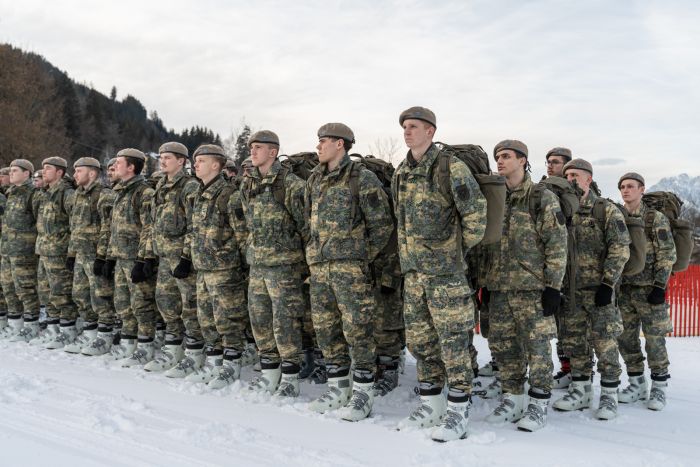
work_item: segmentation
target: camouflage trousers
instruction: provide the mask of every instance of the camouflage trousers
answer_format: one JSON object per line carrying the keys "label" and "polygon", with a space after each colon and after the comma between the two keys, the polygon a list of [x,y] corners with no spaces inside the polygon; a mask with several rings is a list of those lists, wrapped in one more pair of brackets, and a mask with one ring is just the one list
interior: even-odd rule
{"label": "camouflage trousers", "polygon": [[401,351],[405,344],[405,330],[403,314],[403,300],[401,287],[391,293],[382,293],[380,285],[374,288],[374,293],[377,309],[374,326],[374,337],[376,344],[376,352],[378,356],[385,356],[396,357],[400,355]]}
{"label": "camouflage trousers", "polygon": [[302,349],[309,349],[316,348],[318,345],[316,339],[311,310],[310,291],[310,274],[308,265],[304,262],[297,264],[302,281],[302,291],[304,302],[304,311],[302,319],[302,326],[301,330],[302,334]]}
{"label": "camouflage trousers", "polygon": [[668,371],[669,363],[665,337],[673,328],[669,315],[667,304],[655,305],[647,303],[647,298],[653,287],[649,286],[622,285],[619,297],[619,304],[624,330],[618,339],[619,349],[627,368],[628,373],[644,373],[644,356],[641,349],[640,334],[640,327],[644,334],[645,340],[645,348],[649,367],[652,373],[663,374]]}
{"label": "camouflage trousers", "polygon": [[75,265],[73,273],[72,294],[73,300],[77,306],[78,313],[85,323],[98,323],[106,327],[111,328],[114,324],[115,313],[110,301],[98,295],[99,288],[98,282],[104,278],[95,276],[93,272],[93,266],[95,259],[95,254],[77,253],[75,259]]}
{"label": "camouflage trousers", "polygon": [[245,278],[240,271],[231,269],[212,271],[197,271],[197,314],[203,337],[208,350],[221,351],[225,348],[241,351],[245,348],[245,332],[248,313],[245,292]]}
{"label": "camouflage trousers", "polygon": [[197,286],[196,273],[192,272],[189,276],[183,279],[178,279],[171,275],[181,259],[179,255],[160,256],[155,295],[156,304],[165,324],[165,330],[168,342],[181,342],[185,334],[192,342],[201,342],[203,339],[197,315]]}
{"label": "camouflage trousers", "polygon": [[491,292],[489,345],[500,371],[500,380],[504,393],[523,394],[529,365],[529,385],[546,392],[551,392],[553,367],[550,340],[557,335],[554,316],[544,317],[541,302],[541,291],[535,291],[511,291],[505,292],[495,291]]}
{"label": "camouflage trousers", "polygon": [[410,272],[405,275],[404,290],[404,317],[406,325],[406,337],[408,349],[416,359],[418,382],[444,386],[446,378],[449,387],[470,393],[473,376],[472,364],[469,349],[469,331],[473,329],[475,312],[470,289],[466,277],[462,274],[435,276],[414,272]]}
{"label": "camouflage trousers", "polygon": [[576,291],[576,309],[567,306],[560,315],[560,331],[565,354],[570,354],[572,375],[588,375],[592,370],[591,350],[595,352],[598,358],[597,368],[602,380],[610,382],[619,381],[621,370],[619,359],[617,339],[623,329],[620,312],[615,303],[615,295],[610,305],[599,307],[595,306],[594,301],[596,289],[581,289]]}
{"label": "camouflage trousers", "polygon": [[47,314],[47,322],[50,324],[58,324],[59,320],[63,324],[70,324],[75,322],[78,316],[78,310],[72,298],[72,273],[65,267],[66,260],[66,256],[39,256],[39,270],[43,269],[49,286],[49,301],[45,303]]}
{"label": "camouflage trousers", "polygon": [[372,287],[368,278],[366,266],[358,261],[330,261],[310,265],[310,286],[312,318],[317,340],[327,364],[336,365],[340,368],[349,367],[353,360],[356,369],[366,370],[374,372],[376,368],[375,342],[373,336],[373,326],[376,310]]}
{"label": "camouflage trousers", "polygon": [[8,318],[19,318],[23,316],[25,320],[34,321],[39,318],[39,303],[37,293],[37,273],[38,257],[34,255],[16,257],[3,255],[0,267],[0,279],[4,293],[8,309]]}
{"label": "camouflage trousers", "polygon": [[248,306],[253,333],[260,357],[267,359],[271,363],[279,363],[281,360],[298,365],[301,363],[300,353],[302,348],[302,322],[305,311],[306,301],[303,291],[303,278],[296,265],[283,265],[274,267],[252,266],[249,281]]}
{"label": "camouflage trousers", "polygon": [[40,305],[45,307],[47,316],[56,316],[57,310],[51,302],[50,295],[50,285],[48,279],[46,270],[43,264],[38,259],[37,270],[37,292],[39,303]]}
{"label": "camouflage trousers", "polygon": [[114,280],[114,303],[117,314],[122,322],[121,336],[125,338],[133,338],[137,337],[142,340],[153,339],[155,335],[155,303],[154,299],[155,285],[155,278],[151,278],[147,281],[135,284],[131,280],[131,272],[136,260],[126,259],[118,259],[116,262]]}

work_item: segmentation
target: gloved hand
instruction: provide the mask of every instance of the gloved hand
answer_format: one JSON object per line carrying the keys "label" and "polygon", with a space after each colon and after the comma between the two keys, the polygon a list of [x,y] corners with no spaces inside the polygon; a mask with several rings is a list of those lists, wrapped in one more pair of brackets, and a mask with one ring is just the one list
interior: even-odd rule
{"label": "gloved hand", "polygon": [[384,295],[390,295],[392,294],[397,290],[393,288],[385,285],[381,285],[380,289],[380,293]]}
{"label": "gloved hand", "polygon": [[103,269],[106,263],[104,259],[99,257],[98,257],[94,260],[93,267],[93,272],[95,276],[102,276],[103,274]]}
{"label": "gloved hand", "polygon": [[545,289],[543,290],[541,299],[543,308],[543,316],[547,317],[555,314],[559,309],[561,302],[561,296],[560,291],[550,287],[545,287]]}
{"label": "gloved hand", "polygon": [[147,258],[143,261],[144,263],[143,271],[146,279],[153,277],[157,273],[158,261],[154,258]]}
{"label": "gloved hand", "polygon": [[115,268],[116,264],[116,260],[111,259],[107,259],[109,260],[106,260],[104,265],[102,269],[102,276],[111,281],[114,277]]}
{"label": "gloved hand", "polygon": [[68,271],[72,272],[74,271],[75,263],[75,257],[67,257],[66,259],[65,266]]}
{"label": "gloved hand", "polygon": [[654,305],[662,305],[665,301],[665,289],[660,287],[654,286],[653,288],[647,297],[647,303]]}
{"label": "gloved hand", "polygon": [[612,301],[613,288],[606,284],[601,283],[596,292],[595,297],[595,305],[599,307],[610,305]]}
{"label": "gloved hand", "polygon": [[135,284],[143,282],[147,279],[144,270],[144,260],[137,260],[134,265],[131,271],[131,281]]}
{"label": "gloved hand", "polygon": [[188,258],[181,257],[179,263],[172,272],[172,276],[179,279],[184,279],[190,275],[192,265],[191,260],[187,259]]}

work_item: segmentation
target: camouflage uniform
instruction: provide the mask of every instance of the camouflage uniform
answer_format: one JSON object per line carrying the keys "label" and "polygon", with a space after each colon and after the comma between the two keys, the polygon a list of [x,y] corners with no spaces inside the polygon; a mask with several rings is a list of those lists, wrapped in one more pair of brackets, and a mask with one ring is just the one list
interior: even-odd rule
{"label": "camouflage uniform", "polygon": [[554,317],[543,315],[542,292],[545,287],[560,291],[567,262],[567,234],[564,216],[555,195],[548,190],[543,190],[541,200],[536,219],[531,216],[530,205],[534,184],[526,173],[523,183],[507,192],[504,228],[499,251],[494,257],[494,263],[488,286],[491,293],[489,324],[489,343],[492,354],[498,363],[503,392],[516,395],[523,393],[528,367],[530,385],[546,394],[551,392],[553,368],[550,341],[556,334]]}
{"label": "camouflage uniform", "polygon": [[155,305],[154,300],[155,276],[134,285],[131,280],[131,273],[137,260],[144,260],[153,257],[151,226],[151,207],[153,192],[142,175],[137,175],[128,180],[119,182],[114,188],[116,195],[112,212],[110,237],[107,258],[116,260],[114,280],[114,304],[122,323],[121,338],[132,339],[138,336],[139,342],[151,342],[155,334]]}
{"label": "camouflage uniform", "polygon": [[197,313],[208,356],[222,355],[224,347],[234,359],[239,358],[245,346],[245,332],[247,311],[245,292],[245,278],[242,272],[243,254],[240,250],[244,247],[246,239],[243,211],[240,202],[240,196],[220,174],[206,186],[201,187],[195,199],[192,215],[192,228],[191,253],[192,263],[197,272]]}
{"label": "camouflage uniform", "polygon": [[645,337],[645,348],[649,365],[653,378],[664,380],[668,378],[669,361],[665,343],[665,335],[673,330],[669,316],[667,304],[653,305],[648,302],[648,297],[654,286],[665,290],[676,258],[676,251],[669,221],[662,213],[649,209],[642,203],[638,210],[629,214],[645,219],[649,215],[653,221],[647,235],[646,265],[642,272],[633,276],[623,276],[618,300],[622,318],[624,330],[618,339],[619,349],[627,368],[628,374],[644,374],[644,357],[641,350],[640,336],[640,325]]}
{"label": "camouflage uniform", "polygon": [[574,227],[578,256],[578,264],[576,282],[577,291],[567,291],[575,294],[575,310],[567,305],[560,317],[561,333],[564,337],[563,342],[565,352],[571,356],[572,379],[587,381],[592,369],[592,362],[589,355],[591,344],[598,357],[598,371],[601,375],[601,380],[610,386],[619,384],[621,369],[618,359],[617,338],[622,331],[622,320],[613,295],[612,304],[601,306],[595,306],[595,296],[598,288],[603,284],[614,288],[620,279],[624,266],[629,258],[629,250],[630,238],[623,215],[613,203],[605,201],[605,225],[601,226],[599,222],[593,215],[593,207],[598,197],[592,190],[582,199],[580,209],[573,217],[572,222]]}
{"label": "camouflage uniform", "polygon": [[[40,306],[44,308],[45,316],[54,316],[54,320],[46,320],[54,324],[58,324],[59,320],[59,313],[50,300],[50,287],[45,268],[41,261],[37,257],[37,294]],[[46,199],[46,188],[35,188],[35,196],[37,196],[39,200],[39,210],[37,218],[37,227],[42,221],[41,219],[42,211],[41,207]]]}
{"label": "camouflage uniform", "polygon": [[155,296],[156,303],[166,326],[166,344],[180,344],[186,334],[188,348],[202,348],[203,342],[197,315],[196,275],[192,274],[182,279],[175,278],[172,273],[182,258],[190,261],[191,223],[192,207],[200,185],[199,181],[186,175],[184,171],[178,172],[170,181],[166,176],[160,179],[155,191],[153,217],[153,244],[155,253],[159,258],[159,266]]}
{"label": "camouflage uniform", "polygon": [[[300,266],[304,261],[304,245],[308,237],[304,215],[304,181],[283,167],[277,159],[264,177],[256,167],[243,181],[240,193],[248,234],[246,256],[250,269],[248,296],[248,304],[252,329],[259,352],[263,368],[277,368],[282,360],[282,371],[291,375],[299,372],[301,346],[301,328],[307,301],[303,291],[304,277]],[[284,206],[277,201],[274,194],[275,181],[284,175]]]}
{"label": "camouflage uniform", "polygon": [[[37,220],[37,237],[35,251],[39,258],[40,265],[44,268],[50,289],[50,306],[47,302],[47,324],[57,324],[60,319],[61,326],[74,326],[78,315],[77,308],[72,298],[72,277],[66,270],[66,260],[70,235],[70,217],[73,205],[75,190],[66,179],[61,179],[46,189]],[[96,318],[91,310],[89,318]],[[96,328],[96,320],[89,320]]]}
{"label": "camouflage uniform", "polygon": [[373,272],[376,281],[374,292],[378,310],[374,326],[374,334],[376,345],[377,356],[398,357],[405,344],[405,329],[403,315],[403,277],[401,273],[398,251],[396,230],[394,230],[387,246],[372,264]]}
{"label": "camouflage uniform", "polygon": [[[7,313],[8,311],[4,293],[3,293],[0,280],[0,325],[5,324],[5,320],[7,319]],[[7,204],[7,199],[4,193],[4,188],[0,192],[0,245],[2,241],[2,218],[5,212]],[[2,272],[0,268],[0,279]],[[0,266],[2,260],[0,257]],[[0,252],[2,248],[1,245],[0,248]]]}
{"label": "camouflage uniform", "polygon": [[[335,170],[328,171],[326,164],[320,164],[313,171],[306,185],[305,208],[309,216],[309,241],[307,245],[306,256],[310,271],[310,285],[312,317],[318,343],[330,368],[349,369],[352,357],[357,375],[362,371],[374,373],[376,366],[375,344],[373,334],[376,309],[371,281],[370,264],[387,244],[393,228],[389,202],[380,182],[372,172],[352,162],[346,152]],[[358,169],[359,196],[354,201],[350,188],[350,176]],[[352,218],[352,203],[356,203],[355,218]]]}
{"label": "camouflage uniform", "polygon": [[468,167],[454,156],[449,163],[453,202],[448,201],[440,192],[437,165],[439,150],[433,143],[418,163],[410,152],[394,173],[392,187],[398,230],[398,240],[401,269],[404,275],[404,315],[408,348],[417,361],[417,369],[421,395],[438,395],[442,390],[446,376],[450,388],[469,395],[473,377],[472,364],[468,350],[469,332],[474,326],[475,311],[467,278],[466,253],[483,239],[486,222],[486,201]]}
{"label": "camouflage uniform", "polygon": [[[116,193],[113,189],[116,183],[109,188],[103,188],[97,203],[97,208],[100,219],[99,236],[96,248],[96,261],[104,261],[107,256],[108,247],[110,242],[112,213],[116,197]],[[96,284],[95,295],[104,299],[106,307],[103,314],[98,312],[98,328],[103,332],[110,332],[113,326],[120,324],[121,320],[117,315],[114,306],[114,278],[101,275],[96,277]]]}

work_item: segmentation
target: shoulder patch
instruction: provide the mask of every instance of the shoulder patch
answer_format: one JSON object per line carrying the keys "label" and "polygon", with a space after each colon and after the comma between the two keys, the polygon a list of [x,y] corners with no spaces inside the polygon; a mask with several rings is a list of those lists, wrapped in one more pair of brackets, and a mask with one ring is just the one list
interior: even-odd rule
{"label": "shoulder patch", "polygon": [[564,225],[566,221],[565,217],[561,209],[557,209],[555,213],[555,216],[557,220],[560,225]]}
{"label": "shoulder patch", "polygon": [[461,184],[463,185],[460,185],[455,188],[455,192],[457,195],[457,197],[463,201],[468,201],[470,197],[470,192],[469,187],[465,184]]}
{"label": "shoulder patch", "polygon": [[667,241],[668,239],[668,233],[666,229],[660,229],[657,234],[660,241]]}
{"label": "shoulder patch", "polygon": [[239,220],[243,220],[244,218],[244,212],[242,208],[236,208],[234,212],[237,219]]}
{"label": "shoulder patch", "polygon": [[624,233],[626,229],[626,226],[623,220],[619,220],[619,218],[616,222],[618,229],[618,230],[620,233]]}
{"label": "shoulder patch", "polygon": [[380,206],[380,202],[379,197],[377,193],[373,191],[367,196],[368,204],[371,208],[376,208]]}

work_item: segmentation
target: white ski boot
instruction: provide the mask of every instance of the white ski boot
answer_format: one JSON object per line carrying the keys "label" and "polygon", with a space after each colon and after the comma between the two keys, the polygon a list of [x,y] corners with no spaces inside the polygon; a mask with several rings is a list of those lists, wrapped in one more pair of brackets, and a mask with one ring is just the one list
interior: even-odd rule
{"label": "white ski boot", "polygon": [[114,335],[112,331],[106,332],[98,331],[95,338],[82,348],[81,353],[87,356],[97,356],[109,353],[113,343]]}
{"label": "white ski boot", "polygon": [[618,393],[617,387],[607,387],[601,386],[601,391],[598,409],[595,415],[598,420],[611,420],[617,417],[618,401],[617,397]]}
{"label": "white ski boot", "polygon": [[59,349],[63,349],[67,344],[74,342],[77,336],[77,330],[75,326],[64,326],[60,327],[60,331],[58,335],[52,340],[46,343],[44,347],[51,350]]}
{"label": "white ski boot", "polygon": [[497,377],[486,387],[485,392],[483,398],[488,399],[492,399],[497,397],[502,394],[502,387]]}
{"label": "white ski boot", "polygon": [[553,403],[553,409],[560,411],[567,411],[580,410],[591,407],[592,393],[591,383],[589,379],[582,381],[573,380],[568,389],[568,393]]}
{"label": "white ski boot", "polygon": [[240,358],[228,358],[225,352],[223,360],[223,365],[215,379],[211,380],[207,385],[209,388],[216,389],[221,389],[232,384],[240,378],[241,366],[241,362]]}
{"label": "white ski boot", "polygon": [[60,332],[59,324],[48,324],[45,330],[41,332],[38,336],[30,341],[29,342],[30,345],[39,347],[43,347],[58,336]]}
{"label": "white ski boot", "polygon": [[25,322],[23,327],[12,337],[10,338],[10,342],[28,342],[33,339],[39,335],[40,325],[39,321]]}
{"label": "white ski boot", "polygon": [[144,370],[150,372],[159,372],[168,370],[176,366],[183,357],[184,353],[181,344],[166,344],[161,350],[161,354],[149,362],[144,366]]}
{"label": "white ski boot", "polygon": [[254,343],[246,343],[240,359],[241,366],[244,367],[256,364],[259,360],[256,348]]}
{"label": "white ski boot", "polygon": [[166,338],[166,333],[165,329],[156,329],[154,337],[154,349],[158,349],[162,348],[165,344]]}
{"label": "white ski boot", "polygon": [[542,398],[534,397],[530,395],[528,398],[528,403],[524,415],[517,424],[517,429],[522,431],[533,432],[545,427],[547,422],[547,411],[549,400],[549,396],[544,394]]}
{"label": "white ski boot", "polygon": [[666,404],[666,392],[668,385],[668,381],[652,381],[652,384],[648,402],[647,403],[647,408],[651,410],[658,411],[663,410]]}
{"label": "white ski boot", "polygon": [[121,338],[118,345],[112,345],[110,351],[108,359],[115,360],[121,360],[130,357],[136,349],[137,342],[135,338]]}
{"label": "white ski boot", "polygon": [[523,394],[516,395],[508,393],[504,393],[499,404],[492,413],[487,416],[485,420],[490,423],[497,423],[516,422],[522,418],[524,414],[523,402],[524,396]]}
{"label": "white ski boot", "polygon": [[381,370],[378,369],[380,375],[373,387],[374,397],[383,397],[398,387],[399,373],[399,359],[386,356],[379,356],[379,366]]}
{"label": "white ski boot", "polygon": [[204,350],[200,348],[198,349],[185,349],[183,357],[175,366],[164,373],[165,376],[171,378],[184,378],[202,368],[205,359]]}
{"label": "white ski boot", "polygon": [[271,394],[275,393],[280,383],[281,377],[281,365],[279,365],[275,368],[269,368],[267,369],[263,367],[261,370],[261,374],[257,376],[249,383],[248,388],[250,391],[261,392],[267,392]]}
{"label": "white ski boot", "polygon": [[499,371],[496,362],[493,360],[490,361],[482,367],[480,369],[479,367],[478,376],[488,377],[492,377],[496,376],[497,372]]}
{"label": "white ski boot", "polygon": [[563,389],[568,388],[572,381],[572,377],[571,372],[565,372],[560,370],[560,371],[556,373],[553,377],[553,382],[552,389]]}
{"label": "white ski boot", "polygon": [[299,373],[290,373],[286,374],[284,372],[281,376],[280,384],[274,394],[275,397],[286,398],[293,398],[298,397],[300,393],[299,380]]}
{"label": "white ski boot", "polygon": [[121,361],[121,367],[126,368],[144,365],[153,360],[155,351],[154,342],[150,341],[148,342],[138,342],[136,349],[129,357]]}
{"label": "white ski boot", "polygon": [[202,367],[196,370],[185,377],[185,380],[189,382],[204,383],[208,383],[217,377],[223,365],[223,354],[207,355]]}
{"label": "white ski boot", "polygon": [[427,428],[436,426],[440,424],[447,410],[446,399],[443,393],[435,395],[420,395],[420,405],[407,417],[401,420],[398,424],[397,429],[401,430]]}
{"label": "white ski boot", "polygon": [[637,375],[629,376],[629,385],[621,391],[618,392],[618,399],[619,403],[633,403],[639,400],[646,400],[648,391],[647,382],[644,375]]}
{"label": "white ski boot", "polygon": [[4,316],[0,316],[0,339],[8,325],[8,319],[6,315],[2,315]]}
{"label": "white ski boot", "polygon": [[318,413],[324,413],[329,411],[336,410],[346,405],[350,398],[352,391],[352,384],[350,374],[343,376],[329,376],[327,382],[327,390],[318,398],[309,404],[309,409]]}
{"label": "white ski boot", "polygon": [[362,420],[368,417],[372,410],[374,399],[374,381],[368,382],[353,382],[353,388],[352,395],[347,404],[338,411],[340,417],[344,420],[353,422]]}
{"label": "white ski boot", "polygon": [[7,326],[3,329],[3,333],[1,337],[6,339],[10,339],[20,332],[24,325],[24,321],[22,317],[18,318],[8,318],[7,322]]}
{"label": "white ski boot", "polygon": [[431,437],[434,441],[443,442],[466,438],[468,433],[467,429],[471,404],[470,400],[463,402],[453,402],[448,400],[446,413],[439,425],[432,430]]}
{"label": "white ski boot", "polygon": [[91,329],[83,329],[83,330],[72,343],[66,345],[63,350],[68,353],[76,354],[80,354],[84,348],[86,348],[97,336],[97,328]]}

